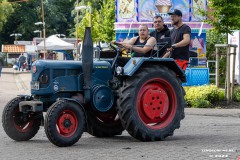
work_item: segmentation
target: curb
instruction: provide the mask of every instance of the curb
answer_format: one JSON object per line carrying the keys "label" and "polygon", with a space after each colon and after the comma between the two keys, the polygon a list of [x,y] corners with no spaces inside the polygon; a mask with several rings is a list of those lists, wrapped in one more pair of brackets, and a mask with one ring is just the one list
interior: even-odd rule
{"label": "curb", "polygon": [[17,86],[20,91],[27,91],[28,90],[27,87],[19,75],[20,74],[18,74],[14,72],[13,72],[16,83]]}
{"label": "curb", "polygon": [[185,108],[185,113],[186,115],[190,115],[207,116],[224,117],[233,117],[240,118],[240,109],[205,109],[189,108]]}

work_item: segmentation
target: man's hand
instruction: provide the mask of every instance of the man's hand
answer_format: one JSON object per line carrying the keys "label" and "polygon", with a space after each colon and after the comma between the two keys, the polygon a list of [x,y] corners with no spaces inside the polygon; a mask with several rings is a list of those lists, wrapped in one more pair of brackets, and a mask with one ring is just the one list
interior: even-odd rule
{"label": "man's hand", "polygon": [[123,43],[122,46],[127,49],[130,49],[134,46],[132,45],[127,43]]}
{"label": "man's hand", "polygon": [[171,48],[167,48],[166,51],[169,52],[173,50],[172,46]]}
{"label": "man's hand", "polygon": [[123,46],[122,42],[116,42],[115,40],[111,42],[113,44],[118,46],[119,47],[123,47]]}
{"label": "man's hand", "polygon": [[163,56],[162,58],[169,58],[171,52],[169,51],[167,51]]}

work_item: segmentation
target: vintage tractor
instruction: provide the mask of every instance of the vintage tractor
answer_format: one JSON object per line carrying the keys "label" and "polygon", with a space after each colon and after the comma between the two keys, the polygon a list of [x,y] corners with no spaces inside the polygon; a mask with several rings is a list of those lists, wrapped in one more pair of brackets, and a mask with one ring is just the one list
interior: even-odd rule
{"label": "vintage tractor", "polygon": [[[26,141],[34,137],[43,123],[45,132],[49,140],[54,144],[61,147],[70,146],[76,143],[85,131],[94,136],[99,137],[109,137],[121,134],[123,130],[127,130],[130,135],[141,141],[158,141],[173,135],[174,130],[180,127],[180,122],[184,117],[184,108],[186,105],[184,98],[185,92],[181,85],[186,79],[184,72],[178,66],[173,59],[169,58],[144,57],[132,58],[123,66],[119,66],[117,62],[121,52],[118,48],[113,46],[117,54],[115,58],[93,58],[93,46],[90,28],[86,28],[82,52],[82,61],[62,61],[40,60],[33,63],[32,68],[31,95],[21,95],[13,99],[7,103],[4,109],[2,117],[2,125],[7,135],[14,140],[19,141]],[[46,112],[45,119],[42,115]]]}

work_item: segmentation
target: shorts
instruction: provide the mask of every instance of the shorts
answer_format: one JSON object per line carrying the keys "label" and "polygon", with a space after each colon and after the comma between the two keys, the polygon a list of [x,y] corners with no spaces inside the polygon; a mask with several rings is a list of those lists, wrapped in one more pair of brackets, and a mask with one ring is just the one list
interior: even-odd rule
{"label": "shorts", "polygon": [[179,66],[181,68],[185,71],[188,65],[189,61],[187,60],[175,59],[175,61]]}

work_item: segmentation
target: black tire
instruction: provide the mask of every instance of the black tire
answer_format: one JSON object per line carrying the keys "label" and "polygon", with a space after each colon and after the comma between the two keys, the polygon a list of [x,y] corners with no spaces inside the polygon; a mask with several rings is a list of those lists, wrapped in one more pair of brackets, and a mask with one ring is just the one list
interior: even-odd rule
{"label": "black tire", "polygon": [[29,140],[34,137],[37,133],[40,127],[41,123],[42,113],[29,113],[26,115],[25,115],[21,112],[19,112],[19,103],[24,100],[19,97],[15,97],[7,103],[3,111],[2,116],[2,123],[4,130],[9,137],[16,141],[25,141]]}
{"label": "black tire", "polygon": [[62,147],[70,146],[76,143],[81,137],[84,130],[85,124],[85,115],[82,107],[78,104],[74,102],[65,100],[60,100],[56,102],[52,104],[52,105],[48,110],[45,117],[45,122],[44,124],[45,132],[48,138],[53,144],[57,146]]}
{"label": "black tire", "polygon": [[175,73],[164,66],[150,65],[146,66],[142,66],[136,74],[129,78],[125,80],[123,86],[120,90],[120,97],[118,102],[119,114],[123,127],[127,130],[130,135],[139,140],[144,141],[155,141],[162,140],[167,137],[173,135],[174,130],[180,127],[180,122],[184,117],[184,108],[186,105],[184,98],[185,93],[181,85],[181,81],[177,78]]}
{"label": "black tire", "polygon": [[106,113],[95,113],[92,111],[86,111],[87,117],[87,129],[88,133],[94,136],[99,137],[112,137],[116,135],[121,135],[124,129],[121,124],[117,111],[114,111]]}

